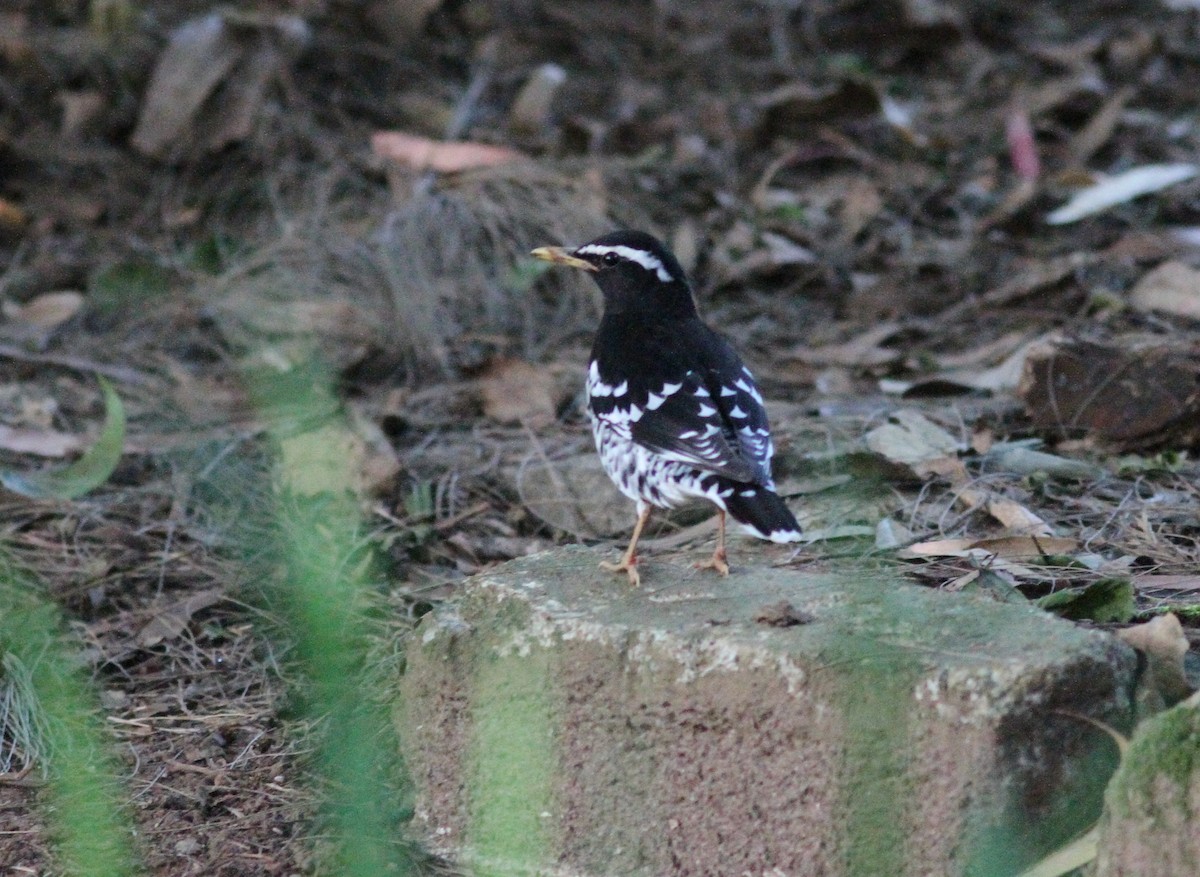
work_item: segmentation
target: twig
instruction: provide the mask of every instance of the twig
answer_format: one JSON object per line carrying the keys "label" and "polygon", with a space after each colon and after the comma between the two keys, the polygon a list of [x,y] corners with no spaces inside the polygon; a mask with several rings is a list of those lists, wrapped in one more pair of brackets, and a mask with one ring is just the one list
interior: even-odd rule
{"label": "twig", "polygon": [[150,378],[144,373],[125,366],[107,364],[69,355],[34,353],[13,345],[0,343],[0,357],[22,362],[58,366],[72,370],[102,375],[123,383],[140,386],[144,386],[150,383]]}

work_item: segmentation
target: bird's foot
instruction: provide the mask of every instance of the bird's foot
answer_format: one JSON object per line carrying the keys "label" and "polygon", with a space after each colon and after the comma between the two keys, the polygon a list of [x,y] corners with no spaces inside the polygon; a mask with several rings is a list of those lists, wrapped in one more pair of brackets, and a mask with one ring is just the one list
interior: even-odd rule
{"label": "bird's foot", "polygon": [[697,569],[713,569],[723,576],[728,576],[730,570],[727,561],[726,553],[724,547],[718,547],[709,560],[697,562],[693,566]]}
{"label": "bird's foot", "polygon": [[640,586],[640,576],[637,567],[637,557],[635,555],[630,557],[623,557],[619,563],[614,563],[606,561],[602,561],[598,566],[603,570],[616,573],[626,572],[630,585],[635,588]]}

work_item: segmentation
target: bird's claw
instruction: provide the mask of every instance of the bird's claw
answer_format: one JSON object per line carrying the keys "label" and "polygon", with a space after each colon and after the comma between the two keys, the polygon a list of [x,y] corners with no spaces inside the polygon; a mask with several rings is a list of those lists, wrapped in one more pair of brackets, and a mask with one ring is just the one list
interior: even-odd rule
{"label": "bird's claw", "polygon": [[603,570],[616,573],[621,572],[626,572],[630,585],[635,588],[640,586],[640,576],[637,567],[637,558],[635,556],[631,558],[623,558],[621,562],[617,563],[602,561],[598,566]]}
{"label": "bird's claw", "polygon": [[697,562],[692,566],[697,569],[713,569],[721,575],[728,576],[730,569],[727,563],[726,551],[722,548],[717,548],[709,560]]}

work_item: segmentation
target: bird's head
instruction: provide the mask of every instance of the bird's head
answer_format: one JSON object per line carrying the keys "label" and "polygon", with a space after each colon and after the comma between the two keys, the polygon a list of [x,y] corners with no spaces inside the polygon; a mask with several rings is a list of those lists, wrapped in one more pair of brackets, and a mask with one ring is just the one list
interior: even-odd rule
{"label": "bird's head", "polygon": [[531,252],[534,257],[553,263],[577,268],[590,272],[604,294],[606,314],[639,313],[672,316],[689,316],[695,314],[695,305],[686,276],[678,261],[664,244],[646,232],[623,230],[606,234],[573,249],[557,247],[540,247]]}

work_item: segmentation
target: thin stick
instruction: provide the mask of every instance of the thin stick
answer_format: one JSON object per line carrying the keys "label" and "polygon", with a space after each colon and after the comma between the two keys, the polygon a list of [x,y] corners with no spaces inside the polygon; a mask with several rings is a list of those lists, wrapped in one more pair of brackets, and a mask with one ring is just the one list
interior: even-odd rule
{"label": "thin stick", "polygon": [[16,346],[0,343],[0,357],[16,361],[58,366],[77,371],[93,373],[106,376],[123,383],[141,386],[149,384],[151,380],[146,374],[124,366],[101,363],[79,357],[67,355],[34,353]]}

